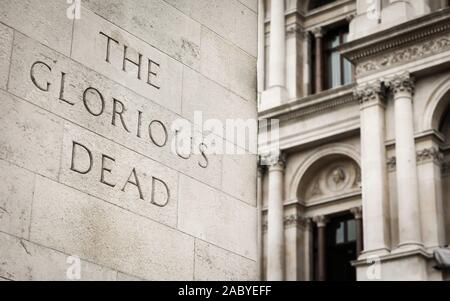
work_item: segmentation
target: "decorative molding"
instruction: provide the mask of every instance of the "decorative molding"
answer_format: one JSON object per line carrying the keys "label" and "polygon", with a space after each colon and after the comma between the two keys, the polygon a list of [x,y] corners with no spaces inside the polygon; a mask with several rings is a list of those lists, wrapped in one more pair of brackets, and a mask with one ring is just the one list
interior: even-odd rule
{"label": "decorative molding", "polygon": [[406,73],[399,74],[385,81],[386,86],[387,86],[391,89],[394,94],[394,95],[401,92],[407,92],[411,94],[414,94],[415,86],[415,82],[414,84],[415,79],[408,72],[404,72]]}
{"label": "decorative molding", "polygon": [[450,50],[450,34],[446,34],[446,35],[412,46],[387,53],[381,56],[379,56],[361,63],[357,63],[356,72],[356,76],[364,75],[379,71],[387,68],[396,66],[431,56],[445,51]]}
{"label": "decorative molding", "polygon": [[429,38],[433,36],[445,34],[450,30],[450,23],[448,22],[450,14],[450,9],[437,11],[382,31],[373,34],[369,36],[358,39],[345,44],[341,48],[341,53],[348,59],[354,63],[358,63],[363,59],[375,56],[384,53],[393,53],[395,48],[399,48],[405,45],[410,45],[414,42]]}
{"label": "decorative molding", "polygon": [[395,156],[393,157],[388,158],[387,163],[389,171],[394,171],[396,168],[396,158]]}
{"label": "decorative molding", "polygon": [[280,116],[279,121],[287,121],[314,114],[319,113],[347,104],[355,102],[357,98],[354,95],[350,94],[349,95],[341,96],[336,97],[336,98],[313,105],[310,106],[303,109],[296,110]]}
{"label": "decorative molding", "polygon": [[297,214],[291,214],[293,215],[286,216],[284,219],[284,225],[286,228],[293,227],[304,228],[306,225],[306,220],[302,217]]}
{"label": "decorative molding", "polygon": [[[445,164],[444,162],[443,164],[444,157],[442,153],[437,148],[433,147],[429,148],[428,148],[420,150],[416,152],[416,161],[418,165],[432,161],[438,164],[442,164],[442,168]],[[396,157],[394,156],[395,157],[391,157],[387,160],[387,164],[390,171],[394,171],[396,168]]]}
{"label": "decorative molding", "polygon": [[324,27],[317,27],[312,29],[311,30],[311,31],[315,38],[322,38],[324,36],[325,32],[323,28]]}
{"label": "decorative molding", "polygon": [[383,83],[380,81],[376,81],[376,82],[365,84],[367,85],[356,87],[353,92],[355,98],[357,98],[360,104],[363,104],[370,101],[385,101],[385,91]]}
{"label": "decorative molding", "polygon": [[264,154],[263,153],[260,157],[260,165],[263,165],[268,166],[269,172],[276,169],[280,169],[284,170],[284,169],[286,165],[286,156],[285,154],[280,152],[281,151],[275,151]]}
{"label": "decorative molding", "polygon": [[431,161],[433,161],[437,163],[442,163],[442,162],[444,158],[443,154],[439,151],[439,149],[432,147],[433,148],[429,148],[421,150],[417,152],[417,163],[421,163]]}
{"label": "decorative molding", "polygon": [[317,216],[313,217],[313,221],[316,223],[317,227],[321,228],[326,227],[326,225],[328,222],[329,221],[327,217],[323,215],[319,216]]}

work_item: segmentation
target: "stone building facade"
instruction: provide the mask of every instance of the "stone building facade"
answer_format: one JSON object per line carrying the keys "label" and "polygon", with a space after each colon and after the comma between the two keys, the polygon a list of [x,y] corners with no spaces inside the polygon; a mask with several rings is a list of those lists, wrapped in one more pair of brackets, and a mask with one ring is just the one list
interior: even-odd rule
{"label": "stone building facade", "polygon": [[[239,145],[221,132],[206,133],[194,113],[201,112],[204,120],[257,119],[256,86],[257,29],[257,0],[74,0],[0,0],[0,280],[257,280],[256,138],[249,142],[255,145]],[[192,130],[182,151],[178,149],[179,128],[174,126],[178,122]],[[237,152],[209,153],[212,142],[224,144]]]}
{"label": "stone building facade", "polygon": [[[450,244],[450,183],[449,172],[450,150],[450,11],[448,1],[418,0],[324,0],[296,1],[260,0],[259,5],[259,30],[258,95],[260,120],[279,119],[279,137],[275,145],[260,143],[262,159],[258,176],[258,200],[262,210],[260,251],[262,278],[272,280],[449,280],[448,274],[434,268],[433,250]],[[262,128],[260,135],[267,135],[267,130]]]}

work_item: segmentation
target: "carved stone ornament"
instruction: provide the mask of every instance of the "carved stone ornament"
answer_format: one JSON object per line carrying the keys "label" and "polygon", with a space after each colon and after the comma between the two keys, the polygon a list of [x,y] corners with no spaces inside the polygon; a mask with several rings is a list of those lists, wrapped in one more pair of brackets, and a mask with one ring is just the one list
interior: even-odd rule
{"label": "carved stone ornament", "polygon": [[415,85],[414,82],[414,78],[408,73],[404,73],[397,75],[389,79],[385,82],[387,86],[391,89],[394,94],[394,95],[401,92],[407,92],[413,94],[414,94]]}
{"label": "carved stone ornament", "polygon": [[374,100],[379,100],[384,101],[385,90],[384,92],[384,86],[381,81],[377,81],[372,83],[357,87],[354,90],[354,95],[358,100],[361,104]]}
{"label": "carved stone ornament", "polygon": [[328,218],[326,216],[320,215],[322,216],[317,216],[313,218],[313,221],[316,223],[317,227],[321,228],[325,227],[328,222]]}
{"label": "carved stone ornament", "polygon": [[418,163],[431,160],[438,162],[442,162],[444,158],[443,154],[436,148],[426,148],[428,149],[424,149],[417,152],[417,161]]}
{"label": "carved stone ornament", "polygon": [[284,153],[278,152],[270,152],[272,153],[265,154],[260,156],[260,165],[264,165],[269,167],[270,168],[280,168],[284,169],[286,162],[286,156]]}
{"label": "carved stone ornament", "polygon": [[306,222],[306,220],[297,214],[291,214],[293,215],[286,216],[284,219],[284,226],[287,227],[304,227]]}
{"label": "carved stone ornament", "polygon": [[353,215],[355,219],[362,219],[362,207],[354,207],[356,208],[352,208],[350,211]]}
{"label": "carved stone ornament", "polygon": [[450,34],[444,35],[423,43],[388,53],[384,55],[358,64],[356,68],[356,73],[358,76],[374,72],[391,67],[403,64],[420,59],[449,50],[450,50]]}

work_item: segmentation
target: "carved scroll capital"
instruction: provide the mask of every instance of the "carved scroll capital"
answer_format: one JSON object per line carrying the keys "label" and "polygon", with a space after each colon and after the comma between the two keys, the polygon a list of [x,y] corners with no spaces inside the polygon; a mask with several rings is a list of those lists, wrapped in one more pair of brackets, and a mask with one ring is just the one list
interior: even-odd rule
{"label": "carved scroll capital", "polygon": [[385,88],[382,82],[380,81],[374,81],[376,82],[369,83],[362,86],[359,86],[354,89],[353,93],[360,103],[361,104],[363,104],[370,101],[384,101],[385,99]]}
{"label": "carved scroll capital", "polygon": [[415,90],[415,82],[414,77],[412,77],[407,71],[406,73],[398,74],[391,78],[386,81],[386,84],[391,90],[394,94],[395,95],[402,92],[406,92],[412,94],[414,94]]}

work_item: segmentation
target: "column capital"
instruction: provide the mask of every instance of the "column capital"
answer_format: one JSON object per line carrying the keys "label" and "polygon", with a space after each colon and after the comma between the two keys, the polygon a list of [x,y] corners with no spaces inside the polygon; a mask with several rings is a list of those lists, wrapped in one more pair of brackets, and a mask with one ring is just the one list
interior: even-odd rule
{"label": "column capital", "polygon": [[410,94],[414,94],[415,88],[415,81],[414,77],[411,76],[409,72],[405,72],[405,73],[398,74],[390,78],[385,81],[386,84],[391,90],[394,94],[394,96],[399,93],[401,92],[405,92]]}
{"label": "column capital", "polygon": [[384,84],[380,81],[374,81],[376,82],[371,82],[354,88],[353,93],[360,103],[361,104],[363,104],[370,101],[379,101],[384,102],[385,100],[385,88]]}
{"label": "column capital", "polygon": [[268,167],[269,171],[282,170],[284,170],[286,163],[286,156],[284,153],[280,152],[272,152],[270,153],[264,154],[260,156],[261,160],[260,166],[261,165],[269,166]]}
{"label": "column capital", "polygon": [[324,31],[323,27],[316,27],[312,29],[311,30],[312,34],[316,37],[314,38],[322,38],[325,34],[325,29]]}
{"label": "column capital", "polygon": [[324,228],[328,222],[329,221],[327,217],[323,215],[319,215],[321,216],[317,216],[313,217],[313,221],[316,223],[317,227],[322,228]]}
{"label": "column capital", "polygon": [[362,219],[362,207],[360,206],[358,207],[352,208],[350,211],[354,216],[356,220]]}

